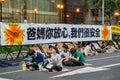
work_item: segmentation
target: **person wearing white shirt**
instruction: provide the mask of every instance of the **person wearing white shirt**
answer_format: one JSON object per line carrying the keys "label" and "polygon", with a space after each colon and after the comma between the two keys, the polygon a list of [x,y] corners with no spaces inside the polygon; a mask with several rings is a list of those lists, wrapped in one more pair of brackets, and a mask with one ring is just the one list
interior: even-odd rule
{"label": "person wearing white shirt", "polygon": [[63,45],[62,47],[63,49],[60,54],[61,55],[63,66],[65,62],[69,60],[69,58],[71,55],[70,51],[69,50],[68,45],[64,44]]}
{"label": "person wearing white shirt", "polygon": [[[51,52],[51,59],[48,65],[46,68],[46,70],[47,68],[49,72],[53,72],[53,70],[60,71],[62,71],[62,66],[63,68],[62,64],[61,57],[57,48],[56,47],[52,47]],[[50,67],[47,67],[49,66],[50,64]]]}
{"label": "person wearing white shirt", "polygon": [[91,49],[92,45],[90,41],[87,46],[86,46],[84,50],[85,56],[91,56],[96,54],[95,51],[94,51]]}

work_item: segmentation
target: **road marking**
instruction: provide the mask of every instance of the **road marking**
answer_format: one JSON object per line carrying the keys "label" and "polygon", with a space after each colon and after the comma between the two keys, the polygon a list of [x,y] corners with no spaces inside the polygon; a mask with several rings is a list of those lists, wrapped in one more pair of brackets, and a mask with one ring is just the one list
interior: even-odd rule
{"label": "road marking", "polygon": [[120,64],[120,63],[115,63],[117,64],[112,64],[104,66],[98,67],[87,67],[79,69],[69,72],[68,72],[61,74],[51,77],[50,78],[63,77],[72,75],[79,74],[88,73],[101,71],[108,70],[110,69],[107,67],[119,66]]}
{"label": "road marking", "polygon": [[112,64],[104,66],[98,67],[99,68],[107,68],[111,67],[118,66],[120,65],[120,63],[115,63],[117,64]]}
{"label": "road marking", "polygon": [[0,78],[0,80],[14,80],[12,79],[4,78]]}
{"label": "road marking", "polygon": [[[86,60],[89,62],[90,61],[101,60],[111,58],[120,57],[120,55],[116,55],[118,56],[113,56],[100,58],[92,59]],[[17,71],[12,71],[0,73],[0,75],[8,74],[13,73],[22,72],[22,70],[15,70]]]}
{"label": "road marking", "polygon": [[[0,75],[9,74],[11,73],[22,72],[22,70],[15,70],[17,71],[12,71],[0,73]],[[1,79],[0,78],[0,80],[1,80]]]}
{"label": "road marking", "polygon": [[77,74],[87,73],[100,71],[107,70],[109,69],[105,68],[107,69],[98,68],[90,67],[86,67],[84,68],[78,69],[70,72],[59,74],[61,75],[57,75],[49,78],[63,77],[68,76],[69,76]]}
{"label": "road marking", "polygon": [[101,60],[113,58],[120,57],[120,55],[116,55],[118,56],[113,56],[100,58],[93,59],[89,59],[85,61],[92,61]]}

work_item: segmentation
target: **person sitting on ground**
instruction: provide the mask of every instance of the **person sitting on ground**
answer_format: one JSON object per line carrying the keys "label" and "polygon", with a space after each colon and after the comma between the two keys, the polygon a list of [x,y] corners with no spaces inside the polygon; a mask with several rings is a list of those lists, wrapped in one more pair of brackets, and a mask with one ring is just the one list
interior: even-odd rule
{"label": "person sitting on ground", "polygon": [[108,45],[107,48],[106,52],[108,53],[112,53],[116,51],[117,49],[112,45]]}
{"label": "person sitting on ground", "polygon": [[96,52],[91,49],[92,48],[92,44],[93,43],[89,42],[88,43],[84,50],[85,56],[91,56],[96,54],[98,52]]}
{"label": "person sitting on ground", "polygon": [[51,45],[48,46],[49,50],[47,52],[47,58],[51,58],[51,51],[53,46]]}
{"label": "person sitting on ground", "polygon": [[82,53],[78,50],[74,49],[76,48],[71,48],[70,51],[72,55],[70,58],[69,56],[69,60],[65,62],[65,64],[63,65],[68,66],[84,66],[86,61],[85,56],[82,54],[84,53]]}
{"label": "person sitting on ground", "polygon": [[101,46],[99,47],[104,51],[102,52],[106,52],[107,48],[108,49],[105,44],[105,42],[99,42],[97,43]]}
{"label": "person sitting on ground", "polygon": [[[29,50],[27,54],[27,58],[28,56],[30,61],[26,62],[26,66],[28,70],[37,70],[38,68],[38,64],[43,62],[44,61],[44,57],[41,53],[37,52],[36,54],[35,50]],[[32,58],[32,59],[31,60],[31,58]]]}
{"label": "person sitting on ground", "polygon": [[54,46],[50,45],[48,46],[49,50],[46,52],[48,53],[47,56],[42,65],[44,69],[47,65],[48,64],[49,64],[51,57],[52,51],[52,47]]}
{"label": "person sitting on ground", "polygon": [[68,46],[69,45],[63,44],[62,49],[64,49],[60,52],[61,58],[66,58],[70,56],[71,56]]}
{"label": "person sitting on ground", "polygon": [[106,51],[106,53],[111,53],[116,51],[115,47],[112,45],[108,45],[106,46],[105,42],[99,42],[100,45],[102,49]]}
{"label": "person sitting on ground", "polygon": [[64,44],[63,45],[62,47],[63,49],[60,54],[61,55],[63,66],[65,62],[69,60],[68,58],[71,56],[71,53],[70,53],[68,45]]}
{"label": "person sitting on ground", "polygon": [[84,54],[84,50],[77,41],[75,44],[75,48]]}
{"label": "person sitting on ground", "polygon": [[49,63],[42,66],[45,68],[50,72],[53,72],[53,70],[60,71],[62,71],[62,64],[61,57],[57,48],[53,46],[51,50],[51,59]]}

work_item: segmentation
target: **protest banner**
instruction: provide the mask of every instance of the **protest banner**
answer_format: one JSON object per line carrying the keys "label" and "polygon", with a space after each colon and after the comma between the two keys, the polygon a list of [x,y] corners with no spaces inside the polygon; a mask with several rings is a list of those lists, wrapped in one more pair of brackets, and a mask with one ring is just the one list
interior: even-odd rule
{"label": "protest banner", "polygon": [[8,23],[10,24],[4,23],[0,23],[1,31],[1,45],[24,45],[35,44],[48,43],[65,42],[83,41],[89,41],[106,40],[111,40],[111,26],[94,25],[81,25],[65,24],[38,24],[30,23],[32,24],[28,23],[29,24],[25,23]]}

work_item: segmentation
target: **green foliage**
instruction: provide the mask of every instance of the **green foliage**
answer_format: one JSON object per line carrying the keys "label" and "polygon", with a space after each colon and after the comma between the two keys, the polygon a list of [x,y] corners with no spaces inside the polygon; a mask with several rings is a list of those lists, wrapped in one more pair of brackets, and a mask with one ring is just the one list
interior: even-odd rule
{"label": "green foliage", "polygon": [[[3,53],[11,52],[9,53],[13,52],[18,51],[20,50],[20,46],[0,46],[0,54]],[[25,45],[24,47],[23,45],[22,50],[27,50],[28,49]]]}
{"label": "green foliage", "polygon": [[117,9],[120,9],[120,0],[112,0],[115,1]]}
{"label": "green foliage", "polygon": [[[110,18],[106,18],[109,19],[110,24],[111,22],[112,15],[113,16],[115,15],[113,15],[115,10],[119,10],[120,8],[120,0],[104,0],[104,6],[105,10],[104,9],[105,13],[105,18],[106,16]],[[102,2],[103,0],[84,0],[85,5],[83,6],[86,6],[84,9],[88,10],[90,7],[95,9],[99,9],[102,8]],[[88,12],[87,10],[86,12]],[[97,18],[96,19],[97,21]]]}

